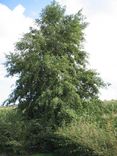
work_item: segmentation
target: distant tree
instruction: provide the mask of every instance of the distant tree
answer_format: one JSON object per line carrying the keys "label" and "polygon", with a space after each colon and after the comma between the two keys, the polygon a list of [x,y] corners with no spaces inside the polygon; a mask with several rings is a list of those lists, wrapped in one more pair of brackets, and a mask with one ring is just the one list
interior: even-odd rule
{"label": "distant tree", "polygon": [[6,104],[14,103],[18,102],[18,106],[29,118],[42,117],[44,116],[45,120],[51,121],[59,126],[62,122],[68,122],[74,117],[82,103],[94,98],[98,98],[99,88],[104,85],[104,83],[96,72],[92,70],[87,68],[87,53],[83,50],[84,34],[84,30],[88,24],[84,21],[84,17],[80,11],[74,15],[65,15],[65,8],[62,8],[57,2],[53,2],[45,8],[42,12],[40,18],[36,20],[37,28],[31,28],[29,33],[26,33],[20,41],[16,43],[16,51],[11,53],[5,57],[7,58],[6,67],[8,72],[8,76],[12,76],[17,75],[18,77],[14,91],[11,94]]}

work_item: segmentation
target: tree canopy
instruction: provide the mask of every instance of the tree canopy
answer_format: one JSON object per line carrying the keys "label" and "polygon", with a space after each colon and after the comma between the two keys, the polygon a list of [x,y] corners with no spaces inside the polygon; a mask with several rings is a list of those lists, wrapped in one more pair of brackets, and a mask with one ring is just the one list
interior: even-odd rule
{"label": "tree canopy", "polygon": [[84,50],[83,45],[84,39],[84,30],[88,24],[85,21],[81,11],[75,14],[71,15],[67,15],[65,12],[65,8],[61,7],[57,2],[53,2],[42,10],[40,17],[36,20],[36,24],[38,28],[31,28],[29,33],[26,33],[20,41],[16,43],[16,48],[15,52],[11,52],[7,57],[6,67],[8,72],[8,76],[12,76],[17,75],[18,77],[15,88],[11,94],[8,100],[8,104],[13,103],[18,103],[18,107],[22,110],[22,112],[26,113],[29,118],[40,117],[44,116],[48,121],[52,119],[53,122],[58,125],[65,121],[70,121],[74,116],[77,112],[82,103],[94,98],[98,98],[99,88],[104,84],[98,74],[93,70],[87,68],[87,54]]}

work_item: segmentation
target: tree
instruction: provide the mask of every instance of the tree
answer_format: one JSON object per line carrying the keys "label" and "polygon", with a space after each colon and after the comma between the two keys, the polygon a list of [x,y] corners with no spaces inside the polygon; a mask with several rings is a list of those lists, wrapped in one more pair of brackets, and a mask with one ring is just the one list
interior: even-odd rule
{"label": "tree", "polygon": [[63,121],[68,122],[74,117],[82,103],[87,101],[93,98],[98,98],[99,89],[104,83],[96,72],[92,70],[87,68],[87,53],[83,50],[84,34],[84,30],[88,24],[84,21],[84,17],[80,11],[74,15],[65,15],[65,8],[62,8],[57,2],[53,2],[45,8],[42,12],[40,18],[36,20],[37,29],[31,28],[29,33],[26,33],[20,41],[16,43],[16,51],[6,56],[7,58],[6,67],[8,72],[8,76],[12,76],[17,75],[18,77],[14,91],[11,94],[8,100],[8,104],[17,102],[19,109],[26,113],[29,118],[41,117],[43,116],[47,121],[51,121],[59,126]]}

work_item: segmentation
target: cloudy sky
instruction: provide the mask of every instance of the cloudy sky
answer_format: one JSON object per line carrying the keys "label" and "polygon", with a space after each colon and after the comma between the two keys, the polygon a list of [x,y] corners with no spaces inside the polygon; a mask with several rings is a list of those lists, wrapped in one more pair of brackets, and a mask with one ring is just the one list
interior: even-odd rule
{"label": "cloudy sky", "polygon": [[[116,71],[117,65],[117,9],[117,0],[56,0],[62,5],[67,5],[67,14],[76,13],[79,9],[83,9],[83,12],[86,17],[89,24],[86,30],[86,37],[85,50],[89,53],[89,57],[90,67],[97,70],[100,74],[104,81],[111,83],[111,86],[106,89],[101,90],[101,94],[100,95],[101,99],[117,99],[117,69]],[[6,72],[3,64],[5,61],[5,53],[9,53],[9,51],[13,51],[14,47],[14,43],[19,40],[21,36],[29,30],[29,26],[32,26],[34,23],[34,19],[38,17],[39,14],[44,7],[52,1],[50,0],[0,0],[0,57],[0,105],[6,99],[13,88],[13,84],[15,83],[15,78],[5,78]]]}

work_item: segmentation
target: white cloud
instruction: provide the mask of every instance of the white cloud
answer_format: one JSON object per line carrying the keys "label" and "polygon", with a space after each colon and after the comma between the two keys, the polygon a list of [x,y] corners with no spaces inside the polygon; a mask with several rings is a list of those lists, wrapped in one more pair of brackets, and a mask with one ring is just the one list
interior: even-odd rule
{"label": "white cloud", "polygon": [[24,16],[24,14],[25,8],[21,5],[16,6],[13,10],[10,9],[6,6],[0,3],[0,13],[1,11],[0,18],[0,104],[7,98],[9,93],[10,93],[11,89],[11,85],[13,84],[15,80],[14,79],[6,78],[4,77],[6,73],[4,66],[2,64],[5,60],[4,56],[6,56],[3,54],[10,52],[8,51],[13,51],[14,47],[14,43],[21,37],[23,33],[26,33],[29,29],[29,27],[33,25],[33,21],[31,18]]}
{"label": "white cloud", "polygon": [[[87,17],[88,22],[90,23],[86,30],[86,41],[85,48],[86,50],[89,54],[91,67],[95,69],[100,73],[102,78],[107,82],[109,82],[112,84],[109,88],[105,90],[101,90],[101,98],[104,99],[117,99],[117,69],[116,71],[117,65],[117,19],[116,21],[117,13],[117,2],[116,0],[110,1],[112,0],[104,0],[102,5],[102,1],[95,1],[97,4],[94,3],[94,1],[80,0],[58,0],[60,3],[67,6],[67,12],[70,13],[76,13],[79,9],[83,8],[84,12]],[[95,6],[97,5],[98,7]]]}
{"label": "white cloud", "polygon": [[87,50],[90,54],[90,60],[91,64],[94,68],[98,70],[104,80],[111,83],[112,85],[106,90],[102,90],[101,93],[102,93],[101,98],[104,99],[117,99],[117,81],[116,77],[117,73],[116,69],[117,65],[117,59],[116,61],[117,55],[117,48],[116,44],[117,38],[117,23],[116,19],[117,15],[117,2],[113,1],[114,2],[110,2],[110,7],[107,12],[100,12],[90,17],[90,24],[86,31],[87,37],[87,41],[86,48]]}
{"label": "white cloud", "polygon": [[85,0],[81,1],[83,0],[71,0],[73,1],[69,0],[58,0],[58,2],[64,6],[68,7],[66,8],[67,12],[67,13],[72,14],[70,13],[75,13],[79,10],[83,8],[83,1]]}
{"label": "white cloud", "polygon": [[25,17],[23,13],[24,13],[24,9],[25,10],[23,6],[19,5],[13,10],[11,10],[6,6],[2,4],[0,4],[0,13],[1,11],[0,18],[0,44],[1,42],[0,51],[0,57],[3,56],[4,53],[7,52],[13,48],[13,43],[15,43],[20,36],[21,38],[22,33],[26,32],[28,29],[30,25],[32,25],[33,22],[31,18]]}

